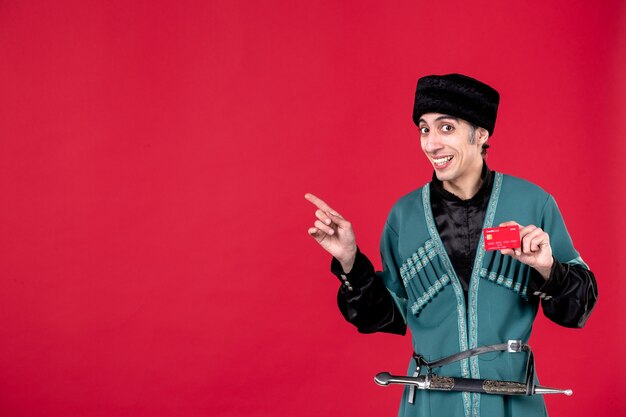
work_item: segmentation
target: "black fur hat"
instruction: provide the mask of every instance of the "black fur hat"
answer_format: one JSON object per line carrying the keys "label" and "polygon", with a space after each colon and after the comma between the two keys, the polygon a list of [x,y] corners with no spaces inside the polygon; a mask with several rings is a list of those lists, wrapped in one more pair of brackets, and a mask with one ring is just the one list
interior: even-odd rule
{"label": "black fur hat", "polygon": [[479,127],[485,128],[491,136],[494,130],[499,102],[499,93],[491,87],[473,78],[459,74],[449,74],[441,76],[435,75],[426,76],[419,79],[417,84],[413,114],[413,120],[417,126],[422,114],[433,112],[445,114],[463,119]]}

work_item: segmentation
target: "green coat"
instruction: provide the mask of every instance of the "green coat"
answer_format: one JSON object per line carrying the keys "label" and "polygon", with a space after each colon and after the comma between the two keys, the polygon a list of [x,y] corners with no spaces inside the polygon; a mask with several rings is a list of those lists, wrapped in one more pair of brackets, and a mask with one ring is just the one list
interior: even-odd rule
{"label": "green coat", "polygon": [[[531,268],[497,251],[485,252],[481,235],[477,252],[466,303],[462,288],[438,234],[430,205],[430,189],[427,185],[401,198],[392,208],[383,232],[381,247],[384,269],[382,273],[385,284],[399,308],[412,335],[414,351],[424,356],[429,361],[480,346],[501,343],[511,339],[528,341],[538,308],[538,300],[528,297]],[[575,249],[553,197],[537,186],[518,178],[496,173],[484,223],[484,229],[512,219],[522,225],[535,224],[549,234],[554,257],[561,262],[586,266]],[[399,416],[458,416],[473,417],[518,416],[522,417],[547,415],[542,396],[507,396],[441,392],[417,390],[414,404],[408,403],[408,387],[404,391]],[[444,366],[435,371],[440,375],[473,378],[523,381],[525,377],[526,353],[493,352]],[[416,365],[411,361],[407,374],[412,375]]]}

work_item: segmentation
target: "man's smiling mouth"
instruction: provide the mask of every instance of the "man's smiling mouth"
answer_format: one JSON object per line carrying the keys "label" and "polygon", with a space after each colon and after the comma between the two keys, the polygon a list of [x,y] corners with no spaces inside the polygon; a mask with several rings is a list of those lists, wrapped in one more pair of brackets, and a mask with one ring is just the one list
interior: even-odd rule
{"label": "man's smiling mouth", "polygon": [[435,165],[437,166],[441,166],[446,165],[449,161],[453,159],[453,156],[446,156],[444,157],[438,158],[434,158],[432,159]]}

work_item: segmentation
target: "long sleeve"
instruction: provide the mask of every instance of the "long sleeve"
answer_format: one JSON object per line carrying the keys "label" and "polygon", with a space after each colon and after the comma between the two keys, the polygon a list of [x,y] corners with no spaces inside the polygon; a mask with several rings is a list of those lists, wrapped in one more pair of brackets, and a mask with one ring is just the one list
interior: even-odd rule
{"label": "long sleeve", "polygon": [[532,295],[540,298],[544,315],[552,321],[563,326],[573,328],[582,328],[596,303],[598,295],[597,284],[593,273],[581,265],[561,263],[555,259],[550,276],[546,282],[539,273],[534,272],[531,278],[531,285]]}
{"label": "long sleeve", "polygon": [[356,326],[359,332],[366,333],[383,332],[404,335],[406,331],[406,326],[403,317],[386,287],[381,276],[377,275],[372,264],[368,258],[358,250],[353,268],[348,274],[344,273],[339,262],[333,258],[331,265],[331,272],[337,276],[342,282],[337,298],[340,311],[347,321]]}
{"label": "long sleeve", "polygon": [[540,297],[544,315],[557,324],[567,327],[580,328],[584,325],[597,301],[598,293],[597,283],[595,277],[574,247],[560,212],[554,199],[550,196],[547,200],[543,210],[543,228],[549,235],[553,252],[554,262],[549,279],[545,281],[538,273],[531,274],[531,283],[532,295]]}

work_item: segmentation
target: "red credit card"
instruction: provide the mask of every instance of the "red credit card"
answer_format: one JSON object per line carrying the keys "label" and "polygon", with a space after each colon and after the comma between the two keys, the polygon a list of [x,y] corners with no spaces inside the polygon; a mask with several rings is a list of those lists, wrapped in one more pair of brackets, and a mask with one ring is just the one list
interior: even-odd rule
{"label": "red credit card", "polygon": [[483,229],[483,234],[485,250],[498,250],[510,248],[520,248],[520,240],[519,225],[510,226],[489,228]]}

